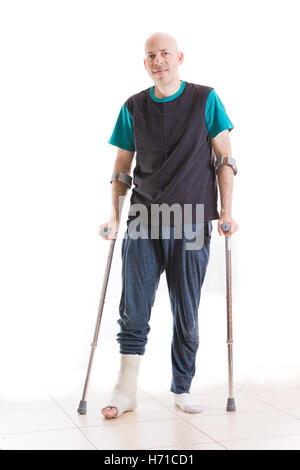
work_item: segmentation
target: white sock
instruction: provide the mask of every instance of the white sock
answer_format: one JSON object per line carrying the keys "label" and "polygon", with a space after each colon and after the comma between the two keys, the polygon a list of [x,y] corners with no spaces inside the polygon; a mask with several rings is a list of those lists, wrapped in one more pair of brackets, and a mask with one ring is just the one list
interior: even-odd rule
{"label": "white sock", "polygon": [[188,413],[198,413],[204,410],[204,407],[200,404],[196,404],[192,399],[189,393],[185,393],[177,394],[173,392],[175,400],[175,404],[179,406],[182,410]]}
{"label": "white sock", "polygon": [[141,358],[142,356],[138,354],[120,354],[120,369],[116,385],[113,390],[112,396],[107,406],[115,407],[118,410],[117,417],[126,411],[131,411],[137,407],[137,402],[136,398],[137,392],[137,385],[138,375]]}

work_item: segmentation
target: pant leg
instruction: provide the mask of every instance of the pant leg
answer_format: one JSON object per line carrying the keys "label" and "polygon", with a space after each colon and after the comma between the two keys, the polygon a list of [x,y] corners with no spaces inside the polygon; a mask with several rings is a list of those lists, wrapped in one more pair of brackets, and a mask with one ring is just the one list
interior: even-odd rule
{"label": "pant leg", "polygon": [[120,325],[120,331],[117,335],[117,341],[120,345],[120,354],[144,354],[147,341],[147,337],[150,330],[149,322],[152,308],[155,298],[156,291],[159,283],[160,275],[163,271],[163,266],[161,254],[161,248],[158,240],[137,238],[137,239],[130,238],[127,227],[122,243],[122,290],[119,308],[120,317],[117,323]]}
{"label": "pant leg", "polygon": [[172,381],[170,391],[177,393],[188,393],[195,373],[195,369],[196,355],[199,344],[198,317],[198,310],[200,301],[201,289],[205,277],[210,251],[210,239],[212,228],[211,221],[196,225],[193,223],[193,230],[204,230],[204,242],[202,248],[194,250],[186,250],[186,244],[192,241],[186,238],[183,233],[182,239],[171,239],[163,242],[170,242],[164,244],[164,251],[166,263],[165,267],[173,317],[173,335],[171,348],[172,368]]}

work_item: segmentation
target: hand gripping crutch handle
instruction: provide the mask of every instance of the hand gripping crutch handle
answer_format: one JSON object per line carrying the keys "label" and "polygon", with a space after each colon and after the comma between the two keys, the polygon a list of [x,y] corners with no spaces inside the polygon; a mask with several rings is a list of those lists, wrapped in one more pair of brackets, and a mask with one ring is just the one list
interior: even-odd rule
{"label": "hand gripping crutch handle", "polygon": [[109,234],[111,230],[108,226],[106,226],[99,232],[103,235],[109,235]]}
{"label": "hand gripping crutch handle", "polygon": [[221,227],[224,233],[225,232],[226,232],[230,230],[231,228],[230,224],[225,222],[221,225]]}
{"label": "hand gripping crutch handle", "polygon": [[[90,374],[93,362],[95,350],[96,349],[101,321],[108,281],[112,260],[115,243],[117,239],[111,239],[110,244],[106,267],[103,281],[101,294],[99,303],[96,323],[93,340],[91,344],[91,351],[88,366],[87,373],[84,386],[82,398],[78,407],[77,412],[80,414],[87,414],[87,405],[86,396],[89,382]],[[102,235],[106,235],[111,231],[106,225],[101,231]]]}
{"label": "hand gripping crutch handle", "polygon": [[[229,397],[227,401],[226,411],[236,411],[235,401],[233,395],[233,351],[232,318],[232,284],[231,261],[231,237],[225,234],[225,245],[226,267],[226,282],[227,316],[227,333],[228,355],[228,373],[229,393]],[[231,226],[229,223],[225,222],[221,225],[221,228],[225,233],[231,230]]]}

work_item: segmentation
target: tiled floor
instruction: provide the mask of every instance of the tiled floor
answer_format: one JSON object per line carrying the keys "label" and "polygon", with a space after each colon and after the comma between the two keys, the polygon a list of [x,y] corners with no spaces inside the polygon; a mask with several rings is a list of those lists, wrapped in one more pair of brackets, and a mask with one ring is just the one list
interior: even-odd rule
{"label": "tiled floor", "polygon": [[135,449],[224,450],[273,449],[282,450],[295,449],[300,450],[300,383],[275,383],[267,385],[237,384],[235,388],[235,396],[237,411],[233,413],[226,413],[227,388],[226,384],[193,389],[193,398],[205,406],[205,411],[198,414],[186,414],[173,404],[171,393],[165,390],[148,393],[144,390],[138,389],[138,408],[112,420],[106,420],[100,412],[110,394],[110,389],[100,390],[91,387],[88,396],[88,414],[84,416],[76,414],[81,394],[81,389],[70,390],[53,388],[46,391],[41,390],[25,400],[1,400],[0,413],[0,449],[69,449],[95,450],[100,449]]}

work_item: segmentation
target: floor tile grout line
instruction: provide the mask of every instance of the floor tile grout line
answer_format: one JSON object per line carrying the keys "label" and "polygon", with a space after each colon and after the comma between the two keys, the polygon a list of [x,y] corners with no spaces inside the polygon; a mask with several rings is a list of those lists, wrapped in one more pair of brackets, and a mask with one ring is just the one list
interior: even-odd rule
{"label": "floor tile grout line", "polygon": [[[137,424],[152,423],[150,422],[172,421],[176,420],[176,417],[169,417],[171,418],[154,419],[142,420],[126,422],[118,422],[117,420],[117,424],[111,424],[108,422],[112,420],[110,419],[105,423],[107,424],[95,424],[82,426],[79,428],[84,429],[92,427],[115,426],[120,425]],[[113,418],[111,419],[115,419],[114,423],[115,423],[117,418]]]}
{"label": "floor tile grout line", "polygon": [[[162,406],[169,410],[180,419],[186,423],[190,422],[189,421],[189,419],[182,417],[175,413],[176,412],[166,407],[167,406],[161,403],[161,407]],[[201,430],[200,430],[196,427],[192,425],[191,426],[199,431],[203,434],[207,436],[209,438],[213,440],[213,442],[218,443],[216,440],[206,433]]]}
{"label": "floor tile grout line", "polygon": [[[270,405],[270,409],[271,407],[273,409],[253,410],[246,410],[242,411],[238,410],[236,412],[232,413],[230,411],[230,414],[234,415],[239,414],[237,415],[256,413],[261,413],[265,412],[278,411],[278,409],[274,408]],[[208,414],[208,412],[209,411],[201,416],[207,417],[220,416],[229,415],[229,412],[225,411],[227,410],[225,408],[224,411],[222,411],[217,408],[215,409],[219,412],[218,413]],[[167,408],[174,413],[176,412],[171,409],[172,408]],[[191,419],[195,416],[191,416],[190,418],[183,418],[186,419]],[[167,406],[161,403],[159,403],[163,406]],[[177,415],[177,416],[182,417],[181,415]]]}
{"label": "floor tile grout line", "polygon": [[51,398],[63,412],[68,418],[75,426],[76,428],[82,435],[86,440],[87,441],[92,445],[95,450],[99,450],[97,448],[92,441],[90,441],[88,437],[82,431],[77,425],[75,421],[69,416],[63,408],[55,399],[49,392],[48,393]]}
{"label": "floor tile grout line", "polygon": [[240,391],[240,393],[242,393],[246,396],[248,397],[256,400],[271,407],[276,410],[278,410],[278,408],[264,400],[263,400],[260,398],[255,397],[248,392],[244,391]]}
{"label": "floor tile grout line", "polygon": [[[238,414],[262,412],[269,411],[273,411],[271,410],[254,410],[256,411],[251,410],[245,411],[237,411]],[[170,408],[169,408],[161,402],[160,399],[155,399],[155,397],[153,397],[153,400],[160,404],[160,405],[165,407],[169,410],[171,411],[178,416],[181,417],[181,416],[177,414]],[[276,408],[269,404],[258,399],[256,400],[267,405],[276,410]],[[205,415],[205,417],[208,416],[218,416],[220,414],[219,413],[215,414],[211,415]],[[227,414],[227,411],[225,409],[224,412],[220,413],[221,415]],[[164,400],[168,398],[166,398],[162,398],[161,400]],[[255,398],[250,396],[250,398]],[[189,418],[185,418],[183,419],[187,419]],[[246,392],[245,395],[247,396]]]}
{"label": "floor tile grout line", "polygon": [[[293,390],[298,389],[299,391],[300,387],[300,383],[297,385],[293,385],[289,386],[288,383],[283,383],[274,387],[269,388],[263,388],[257,387],[259,388],[253,388],[253,386],[250,386],[253,391],[256,392],[267,392],[278,391],[282,389],[282,387],[286,387]],[[233,388],[242,392],[243,392],[248,389],[246,385],[244,389],[244,386],[242,386],[238,385]]]}
{"label": "floor tile grout line", "polygon": [[300,420],[300,417],[294,415],[290,412],[287,411],[289,410],[283,410],[285,409],[278,408],[277,410],[282,412],[289,416],[290,416],[299,420]]}
{"label": "floor tile grout line", "polygon": [[[63,407],[71,407],[75,408],[79,406],[74,403],[62,403],[58,401],[57,402],[58,404]],[[103,401],[89,401],[89,404],[93,406],[96,405],[103,406]],[[155,401],[154,400],[153,398],[148,398],[144,399],[145,398],[137,400],[140,404],[140,402]]]}
{"label": "floor tile grout line", "polygon": [[74,425],[73,427],[59,428],[40,429],[38,430],[29,431],[13,432],[14,433],[8,432],[9,433],[0,434],[0,438],[4,438],[8,436],[12,436],[24,434],[31,434],[38,433],[49,432],[75,430]]}
{"label": "floor tile grout line", "polygon": [[[218,441],[206,433],[199,429],[189,422],[189,419],[182,417],[177,414],[171,409],[166,406],[153,396],[147,393],[151,398],[154,401],[173,413],[174,417],[169,419],[179,419],[190,425],[205,435],[210,439],[211,439],[210,443],[214,443],[220,445],[226,450],[229,450],[221,443],[223,442],[225,443],[226,441]],[[279,408],[275,407],[267,402],[258,398],[251,396],[249,393],[236,389],[240,392],[267,405],[277,411],[286,412]],[[50,393],[48,394],[51,398],[67,416],[74,424],[79,431],[81,430],[68,414],[64,410],[60,404],[52,397]],[[93,447],[97,448],[87,437],[84,433],[82,433],[85,438],[90,442]],[[295,416],[289,413],[285,413],[288,415],[297,419],[300,419]],[[144,423],[149,421],[149,420],[145,421],[139,421],[134,423]],[[185,445],[197,445],[198,443],[190,443]],[[264,410],[260,412],[270,412],[273,410]],[[233,439],[235,440],[247,440],[247,438],[241,439]],[[273,436],[263,436],[266,437],[278,437],[275,435]],[[259,437],[248,438],[249,439],[256,439]],[[95,425],[91,427],[97,427],[101,425]],[[294,434],[289,434],[292,435],[299,435],[299,433]],[[121,424],[130,424],[128,423],[118,423]],[[226,440],[231,442],[232,439]],[[254,412],[249,411],[250,414]],[[281,435],[283,437],[288,435]],[[199,443],[200,444],[206,444],[204,443]],[[150,420],[155,421],[157,420]]]}
{"label": "floor tile grout line", "polygon": [[[170,421],[174,421],[180,418],[175,416],[171,418],[161,419],[152,419],[144,421],[138,421],[122,422],[118,422],[117,420],[117,424],[111,424],[108,422],[112,420],[110,419],[108,420],[106,424],[94,424],[86,426],[83,426],[79,429],[96,428],[102,428],[105,426],[111,426],[109,427],[118,426],[123,426],[131,424],[144,424],[165,421],[163,422]],[[118,419],[116,418],[111,418],[116,420]]]}
{"label": "floor tile grout line", "polygon": [[221,443],[223,442],[217,441],[218,445],[222,446],[224,450],[230,450],[230,449],[226,447],[226,446]]}
{"label": "floor tile grout line", "polygon": [[[194,425],[191,423],[189,423],[192,427],[199,431],[210,439],[215,443],[219,444],[219,442],[214,438],[202,430],[198,428]],[[189,422],[189,419],[182,417],[182,420],[187,423]]]}
{"label": "floor tile grout line", "polygon": [[[276,411],[280,411],[285,412],[289,415],[297,418],[296,416],[291,414],[280,408],[274,406],[267,402],[263,400],[253,396],[246,392],[235,388],[240,393],[253,399],[270,407],[272,409],[266,410],[253,410],[237,411],[238,414],[253,413],[257,413],[275,410]],[[138,401],[141,402],[150,400],[155,402],[166,409],[171,412],[177,417],[181,418],[182,416],[178,415],[176,412],[169,408],[160,401],[165,400],[169,397],[156,398],[154,395],[150,395],[148,392],[144,392],[141,388],[140,390],[149,395],[150,398],[143,398]],[[72,404],[65,405],[58,402],[53,398],[52,398],[58,406],[62,407],[66,407],[77,406]],[[222,411],[224,412],[213,414],[205,415],[205,417],[211,416],[215,416],[227,414],[226,410]],[[93,406],[98,404],[101,405],[101,402],[93,402]],[[158,420],[172,419],[170,418],[163,418]],[[156,421],[154,420],[147,420],[144,422],[150,421]],[[144,421],[134,421],[137,422],[142,422]],[[125,424],[124,422],[119,424]],[[83,427],[88,427],[87,425]],[[206,394],[209,395],[211,394]],[[188,418],[183,418],[186,419]]]}
{"label": "floor tile grout line", "polygon": [[[254,397],[249,394],[250,393],[243,392],[245,395],[251,397],[249,398],[254,398],[262,403],[266,404],[272,407],[274,410],[283,412],[284,413],[299,420],[300,420],[300,417],[298,417],[292,414],[287,412],[287,410],[285,410],[279,407],[277,407],[264,400],[257,398]],[[271,411],[269,410],[264,410],[267,411]],[[295,408],[297,408],[296,406]]]}
{"label": "floor tile grout line", "polygon": [[[159,421],[169,421],[173,420],[180,419],[180,417],[174,413],[173,414],[174,416],[166,418],[159,419],[141,420],[129,422],[123,422],[125,423],[120,422],[119,421],[117,425],[139,424],[144,423]],[[108,425],[112,426],[116,426],[116,424],[112,424],[110,425],[108,421],[107,424],[95,424],[87,426],[83,426],[79,427],[72,419],[68,414],[67,415],[77,428],[81,429],[83,428],[87,428],[104,426],[108,426]],[[62,407],[57,403],[60,408]],[[172,411],[170,410],[168,409],[168,411]],[[55,401],[54,397],[53,400]],[[151,400],[154,401],[156,400]]]}
{"label": "floor tile grout line", "polygon": [[[212,440],[210,443],[215,443],[221,446],[226,450],[229,450],[221,443],[223,442],[245,440],[263,438],[279,437],[278,435],[268,435],[264,436],[247,438],[237,439],[231,439],[220,441],[218,441],[202,431],[201,429],[195,428],[201,432]],[[23,432],[19,433],[7,433],[1,436],[9,435],[24,434],[28,434],[41,432],[66,430],[75,429],[73,428],[60,428],[58,429],[53,429]],[[81,430],[77,425],[72,419],[64,410],[60,404],[56,402],[56,400],[49,394],[50,397],[71,421],[80,432]],[[170,411],[179,419],[189,424],[189,419],[179,416],[160,402],[157,402],[162,406],[166,408]],[[286,412],[279,408],[274,407],[268,403],[258,398],[257,400],[267,404],[278,411]],[[97,448],[87,437],[84,433],[82,433],[86,440],[96,449]],[[300,435],[299,433],[295,433],[289,434],[280,435],[280,437]],[[204,443],[191,443],[185,444],[183,445],[189,445],[206,444]],[[297,419],[300,419],[289,413],[285,413]],[[251,396],[245,392],[244,393],[252,398],[256,398]],[[153,397],[151,398],[155,401],[158,401]],[[264,410],[265,412],[272,410]],[[127,423],[119,423],[122,424],[129,424]]]}
{"label": "floor tile grout line", "polygon": [[[282,410],[274,407],[268,403],[263,401],[264,400],[256,399],[259,401],[270,406],[274,409],[272,410],[264,410],[244,412],[243,412],[239,414],[254,413],[261,413],[272,412],[273,410],[278,411],[284,411]],[[180,417],[184,422],[191,424],[194,428],[198,430],[214,441],[216,443],[221,445],[220,442],[215,439],[211,436],[200,429],[194,426],[190,423],[189,422],[191,418],[187,418],[177,415],[175,415]],[[177,414],[172,410],[168,408],[164,404],[160,403],[161,405],[165,407],[171,411],[175,414]],[[251,396],[244,392],[246,396],[250,396],[250,398],[256,398]],[[285,413],[292,417],[296,417],[288,413]],[[210,415],[207,417],[216,416],[220,416],[218,415]],[[226,415],[228,413],[223,413],[222,416]],[[227,448],[224,449],[228,450]]]}
{"label": "floor tile grout line", "polygon": [[299,436],[300,438],[300,433],[293,433],[291,434],[269,435],[260,436],[243,438],[231,439],[229,439],[218,441],[218,443],[224,443],[233,441],[243,441],[260,439],[275,438],[279,437],[280,438],[284,437]]}
{"label": "floor tile grout line", "polygon": [[154,398],[152,399],[155,401],[161,406],[167,410],[173,413],[173,415],[177,417],[178,418],[182,418],[182,416],[178,415],[173,409],[169,408],[165,405]]}
{"label": "floor tile grout line", "polygon": [[[259,399],[253,396],[252,396],[248,393],[244,391],[237,388],[235,388],[235,390],[242,394],[244,394],[249,397],[257,400],[258,401],[263,401]],[[170,397],[165,396],[164,398],[163,396],[160,398],[155,398],[155,396],[151,395],[149,395],[152,399],[157,401],[162,400],[168,399]],[[203,393],[202,395],[216,395],[222,392],[213,392],[211,393]],[[202,394],[200,393],[194,393],[190,395],[200,395]],[[224,393],[224,397],[226,395],[225,391]],[[145,391],[144,393],[146,393]],[[272,406],[271,404],[270,406]]]}
{"label": "floor tile grout line", "polygon": [[[181,418],[185,420],[189,420],[194,418],[196,416],[192,416],[189,418],[182,416],[176,413],[176,411],[166,405],[165,405],[158,400],[153,399],[153,401],[155,401],[164,408],[169,411],[173,413],[174,417]],[[277,411],[279,410],[275,409],[261,410],[252,410],[238,411],[235,413],[240,414],[246,414],[257,413],[270,412],[274,410]],[[228,413],[224,408],[224,411],[219,411],[218,409],[218,413],[201,415],[204,417],[208,417],[223,416],[228,414]],[[155,421],[159,421],[171,419],[175,419],[173,418],[157,418],[157,419],[141,421],[142,422]],[[273,408],[271,405],[269,407]],[[139,421],[134,421],[137,422],[141,422]],[[126,423],[121,423],[124,424]]]}
{"label": "floor tile grout line", "polygon": [[[183,446],[200,445],[215,445],[216,443],[216,442],[191,442],[183,444]],[[144,450],[154,450],[158,448],[156,446],[154,447],[147,448]],[[222,446],[220,442],[217,442],[218,446],[219,445],[225,450],[229,450],[223,446]],[[157,449],[159,450],[173,450],[171,449]],[[182,450],[179,446],[177,450]],[[168,447],[176,447],[174,446],[165,446]],[[185,450],[190,450],[188,449],[182,449]],[[198,450],[196,449],[190,449],[193,450]]]}
{"label": "floor tile grout line", "polygon": [[[0,410],[0,414],[3,413],[11,413],[24,412],[34,410],[34,411],[43,410],[50,410],[53,406],[61,408],[72,407],[78,406],[74,403],[62,403],[58,401],[53,397],[52,397],[48,391],[52,402],[51,405],[46,405],[45,407],[33,408],[35,407],[17,409],[5,410]],[[144,402],[150,401],[154,401],[160,405],[164,406],[161,400],[167,400],[168,398],[167,396],[165,397],[158,398],[152,395],[148,398],[143,398],[139,399],[139,403]],[[238,390],[240,391],[238,392],[247,396],[276,409],[278,409],[270,404],[258,398],[252,396],[246,392]],[[92,405],[102,405],[102,401],[93,402],[95,401],[91,402]],[[252,411],[237,411],[240,413],[250,412]],[[256,410],[259,411],[267,411],[265,410]],[[206,394],[209,395],[214,395],[212,394]],[[293,407],[296,408],[298,407]]]}
{"label": "floor tile grout line", "polygon": [[[106,424],[99,424],[81,425],[83,426],[75,425],[80,429],[84,429],[93,427],[108,426],[124,425],[133,424],[140,424],[154,422],[168,421],[172,421],[180,419],[187,420],[186,422],[190,422],[188,421],[194,418],[192,416],[188,418],[177,414],[176,412],[162,404],[160,405],[167,409],[166,410],[170,411],[173,415],[172,417],[160,418],[141,420],[132,421],[128,422],[117,422],[117,424],[110,423],[108,422],[112,420],[107,420]],[[239,412],[239,415],[244,414],[258,413],[262,413],[268,411],[274,411],[272,410],[260,410],[256,411],[249,411]],[[216,414],[208,415],[203,416],[209,418],[212,417],[223,416],[227,414],[225,410],[224,412]]]}
{"label": "floor tile grout line", "polygon": [[[204,434],[211,439],[216,443],[223,446],[225,450],[231,450],[227,448],[221,443],[227,443],[225,442],[244,440],[253,439],[257,439],[270,438],[279,437],[296,436],[300,435],[300,433],[296,433],[279,435],[270,435],[260,436],[248,438],[229,439],[225,440],[219,440],[219,441],[212,437],[208,434],[200,429],[192,425],[194,427],[202,433]],[[189,420],[186,418],[185,418],[181,418],[185,421]]]}
{"label": "floor tile grout line", "polygon": [[15,413],[35,412],[42,411],[49,411],[54,409],[57,407],[53,404],[43,407],[38,407],[38,408],[33,406],[28,408],[23,408],[23,407],[18,409],[16,408],[12,409],[0,410],[0,415],[4,414]]}

